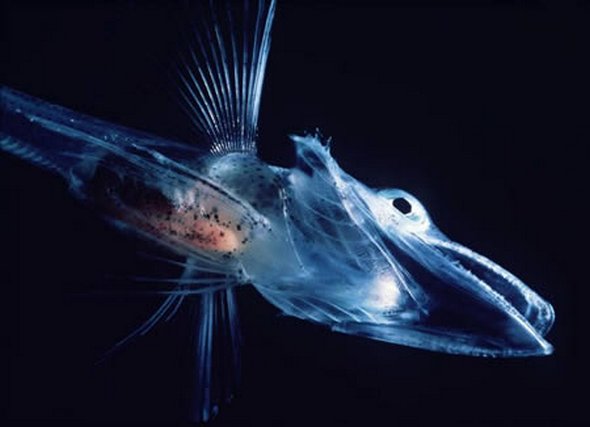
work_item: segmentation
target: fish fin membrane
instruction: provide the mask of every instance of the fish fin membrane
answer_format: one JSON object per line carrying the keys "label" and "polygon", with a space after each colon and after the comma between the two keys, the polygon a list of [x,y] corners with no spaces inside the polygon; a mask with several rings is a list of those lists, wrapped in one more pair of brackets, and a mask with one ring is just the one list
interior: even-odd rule
{"label": "fish fin membrane", "polygon": [[[227,280],[225,288],[213,283],[192,283],[204,275],[200,265],[192,259],[187,259],[184,270],[176,285],[171,286],[171,292],[156,292],[166,295],[163,301],[149,318],[106,353],[100,361],[105,360],[134,340],[146,335],[162,322],[168,322],[178,314],[182,305],[185,313],[189,313],[192,332],[194,353],[190,367],[190,386],[193,392],[189,397],[188,407],[191,420],[195,422],[205,422],[211,420],[217,413],[220,406],[231,401],[239,385],[241,365],[240,358],[241,338],[239,328],[239,321],[236,297],[234,291],[235,281]],[[209,276],[214,282],[216,276]]]}
{"label": "fish fin membrane", "polygon": [[[208,265],[202,265],[199,259],[189,258],[184,262],[180,262],[151,255],[155,267],[161,267],[167,263],[173,263],[173,267],[183,267],[182,274],[174,279],[163,277],[126,277],[122,283],[114,278],[108,282],[117,289],[100,291],[98,294],[118,296],[125,295],[130,297],[145,296],[163,296],[164,300],[152,314],[136,328],[107,351],[100,360],[101,363],[136,339],[146,335],[163,321],[168,322],[176,316],[184,302],[192,301],[202,295],[233,288],[237,283],[232,276],[223,273],[210,270]],[[125,283],[133,285],[133,290],[122,289]],[[150,285],[137,290],[137,283],[145,283]]]}
{"label": "fish fin membrane", "polygon": [[270,34],[275,8],[275,0],[260,0],[232,2],[228,0],[200,2],[195,13],[197,17],[196,23],[189,29],[188,40],[189,48],[180,53],[177,69],[181,104],[188,115],[195,130],[210,141],[210,151],[215,154],[224,154],[230,152],[256,152],[256,134],[264,76],[271,38]]}
{"label": "fish fin membrane", "polygon": [[191,408],[191,419],[196,422],[207,422],[217,414],[220,406],[231,401],[239,384],[241,364],[240,359],[240,348],[241,342],[236,298],[233,288],[204,294],[200,297],[199,308],[196,320],[197,329],[195,353],[194,392]]}

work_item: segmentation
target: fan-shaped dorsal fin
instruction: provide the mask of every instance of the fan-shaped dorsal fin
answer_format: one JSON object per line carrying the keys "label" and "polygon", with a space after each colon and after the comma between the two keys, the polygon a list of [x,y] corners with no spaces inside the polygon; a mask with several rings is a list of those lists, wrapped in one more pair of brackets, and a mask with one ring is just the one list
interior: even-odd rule
{"label": "fan-shaped dorsal fin", "polygon": [[180,83],[179,87],[184,106],[195,129],[210,141],[212,154],[221,154],[232,152],[256,152],[256,133],[261,94],[267,58],[270,47],[270,33],[275,7],[275,0],[245,0],[240,2],[203,0],[196,22],[191,28],[189,48],[182,54],[178,70]]}

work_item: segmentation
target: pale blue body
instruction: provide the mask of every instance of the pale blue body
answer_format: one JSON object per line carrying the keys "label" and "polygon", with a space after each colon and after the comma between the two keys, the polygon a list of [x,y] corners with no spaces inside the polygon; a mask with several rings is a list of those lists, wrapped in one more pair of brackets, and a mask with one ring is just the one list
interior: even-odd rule
{"label": "pale blue body", "polygon": [[[424,207],[412,196],[401,190],[373,190],[341,170],[320,138],[311,135],[294,137],[298,162],[292,169],[269,166],[257,158],[254,140],[265,60],[268,52],[274,3],[259,2],[253,21],[245,21],[243,39],[222,33],[223,20],[212,11],[214,26],[203,31],[211,33],[208,44],[197,34],[198,48],[185,58],[181,71],[182,93],[195,126],[210,139],[211,149],[207,151],[133,131],[72,112],[6,88],[0,89],[1,112],[0,148],[64,177],[74,194],[97,208],[105,217],[124,230],[161,245],[185,259],[183,276],[171,279],[161,309],[124,341],[150,330],[159,319],[172,316],[189,295],[199,297],[197,396],[193,418],[206,421],[216,410],[216,405],[228,397],[232,384],[216,388],[216,369],[235,370],[239,367],[236,305],[232,287],[251,284],[284,314],[327,325],[333,330],[393,343],[457,354],[505,357],[551,354],[552,347],[544,338],[554,321],[553,308],[519,279],[487,259],[448,239],[432,224]],[[222,363],[211,358],[218,339],[229,342],[234,354]],[[129,194],[128,189],[139,187],[140,195]],[[407,209],[399,209],[398,201],[403,200]],[[210,227],[213,232],[194,230]]]}

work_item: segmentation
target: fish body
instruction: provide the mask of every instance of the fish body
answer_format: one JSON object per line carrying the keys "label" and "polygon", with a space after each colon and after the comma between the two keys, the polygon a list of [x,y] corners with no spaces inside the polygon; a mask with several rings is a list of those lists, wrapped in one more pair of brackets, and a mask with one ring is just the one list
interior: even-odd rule
{"label": "fish body", "polygon": [[[150,330],[163,316],[171,316],[192,296],[198,307],[194,420],[206,420],[215,414],[217,406],[229,397],[236,380],[217,373],[239,371],[239,339],[234,286],[251,285],[284,314],[327,325],[333,330],[388,342],[450,353],[478,356],[513,357],[551,354],[552,346],[544,339],[554,320],[553,308],[519,279],[490,260],[447,238],[432,222],[424,206],[412,195],[400,189],[372,189],[341,169],[325,141],[315,135],[293,136],[297,162],[291,169],[269,165],[257,157],[255,139],[258,110],[275,3],[259,1],[254,8],[242,7],[240,24],[230,8],[209,6],[213,24],[196,33],[195,46],[183,60],[180,74],[181,92],[191,119],[197,130],[210,139],[209,150],[160,138],[76,113],[5,87],[0,89],[1,122],[0,148],[62,177],[74,194],[122,230],[166,248],[182,260],[183,276],[169,279],[171,286],[159,311],[117,346]],[[223,361],[213,357],[223,347]]]}

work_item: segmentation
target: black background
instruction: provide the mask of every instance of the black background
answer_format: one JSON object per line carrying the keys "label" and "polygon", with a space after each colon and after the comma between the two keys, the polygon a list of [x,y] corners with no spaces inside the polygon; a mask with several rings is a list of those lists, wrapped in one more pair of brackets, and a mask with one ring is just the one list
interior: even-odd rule
{"label": "black background", "polygon": [[[321,327],[281,316],[250,288],[239,291],[244,336],[242,385],[235,401],[224,408],[212,425],[406,425],[414,422],[451,424],[552,423],[556,425],[587,422],[588,384],[586,315],[588,158],[585,150],[590,140],[588,67],[590,8],[584,2],[411,2],[311,1],[279,2],[260,115],[259,136],[261,157],[270,162],[288,167],[294,159],[287,133],[319,130],[333,138],[333,154],[344,169],[370,186],[403,188],[419,197],[437,224],[450,237],[504,265],[555,305],[557,321],[548,338],[557,349],[551,357],[501,360],[449,356],[332,333]],[[166,324],[101,365],[93,365],[104,350],[149,315],[157,302],[148,298],[87,298],[83,291],[97,287],[107,275],[130,271],[141,274],[142,260],[135,255],[142,243],[122,237],[71,199],[60,181],[3,154],[0,158],[3,315],[8,377],[8,417],[14,425],[147,424],[172,425],[183,422],[189,347],[187,326],[180,320]],[[182,6],[171,2],[14,2],[1,9],[1,83],[85,113],[175,139],[195,140],[170,93],[174,87],[167,72],[176,46]]]}

